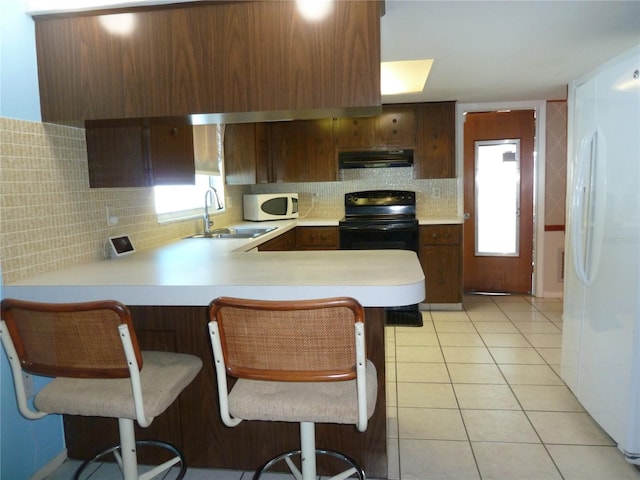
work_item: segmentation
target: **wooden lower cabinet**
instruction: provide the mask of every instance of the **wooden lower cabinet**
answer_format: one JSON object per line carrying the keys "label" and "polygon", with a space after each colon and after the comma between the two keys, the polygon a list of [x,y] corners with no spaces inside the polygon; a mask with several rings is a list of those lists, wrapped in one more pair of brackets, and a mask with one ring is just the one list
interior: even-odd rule
{"label": "wooden lower cabinet", "polygon": [[[129,306],[142,349],[174,351],[193,354],[203,359],[203,369],[169,409],[155,419],[149,428],[136,427],[136,439],[155,439],[170,442],[183,452],[188,466],[196,468],[219,468],[249,471],[256,470],[263,462],[282,452],[299,448],[299,425],[294,423],[246,421],[233,428],[226,427],[220,419],[217,392],[210,342],[207,330],[208,306]],[[376,365],[378,385],[377,405],[365,432],[358,432],[354,425],[317,424],[316,437],[318,447],[340,451],[352,457],[363,466],[369,477],[387,479],[385,370],[384,331],[385,314],[382,308],[366,308],[366,346],[368,357]],[[63,416],[67,450],[70,458],[81,459],[91,458],[96,452],[118,443],[117,420],[91,417]],[[141,458],[140,462],[153,462],[158,460],[155,454]],[[326,474],[326,467],[323,461],[318,461],[319,474]]]}
{"label": "wooden lower cabinet", "polygon": [[281,251],[304,250],[338,250],[338,227],[330,226],[322,227],[297,227],[278,236],[258,246],[258,251]]}
{"label": "wooden lower cabinet", "polygon": [[296,236],[297,250],[338,250],[339,240],[338,227],[328,226],[326,227],[295,227]]}
{"label": "wooden lower cabinet", "polygon": [[420,241],[419,258],[425,277],[426,298],[424,303],[462,303],[462,225],[429,225],[420,227],[419,237]]}
{"label": "wooden lower cabinet", "polygon": [[258,246],[258,251],[287,251],[296,250],[296,229],[292,229]]}

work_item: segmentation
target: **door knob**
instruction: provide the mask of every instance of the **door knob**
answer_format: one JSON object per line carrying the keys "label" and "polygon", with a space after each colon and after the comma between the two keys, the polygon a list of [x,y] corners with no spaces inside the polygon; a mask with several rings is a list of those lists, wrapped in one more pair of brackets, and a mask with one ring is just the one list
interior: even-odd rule
{"label": "door knob", "polygon": [[468,220],[470,218],[470,214],[467,212],[466,211],[463,215],[463,219],[466,220]]}

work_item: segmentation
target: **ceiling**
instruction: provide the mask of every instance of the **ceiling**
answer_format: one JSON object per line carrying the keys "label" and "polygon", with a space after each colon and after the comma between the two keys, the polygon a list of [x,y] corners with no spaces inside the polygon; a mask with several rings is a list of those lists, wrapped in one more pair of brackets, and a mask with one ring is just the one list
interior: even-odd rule
{"label": "ceiling", "polygon": [[454,100],[465,103],[566,99],[566,87],[569,82],[626,50],[640,43],[640,1],[506,1],[454,1],[386,0],[386,12],[381,21],[381,47],[382,61],[410,60],[428,58],[435,59],[423,93],[383,96],[383,103],[399,103]]}

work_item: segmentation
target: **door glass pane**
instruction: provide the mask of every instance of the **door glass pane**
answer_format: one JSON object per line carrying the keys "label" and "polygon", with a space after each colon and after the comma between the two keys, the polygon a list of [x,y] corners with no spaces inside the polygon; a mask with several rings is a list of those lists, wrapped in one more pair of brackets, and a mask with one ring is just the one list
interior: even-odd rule
{"label": "door glass pane", "polygon": [[475,142],[475,197],[476,233],[475,254],[479,256],[519,256],[519,221],[520,163],[520,139],[511,140],[479,141]]}

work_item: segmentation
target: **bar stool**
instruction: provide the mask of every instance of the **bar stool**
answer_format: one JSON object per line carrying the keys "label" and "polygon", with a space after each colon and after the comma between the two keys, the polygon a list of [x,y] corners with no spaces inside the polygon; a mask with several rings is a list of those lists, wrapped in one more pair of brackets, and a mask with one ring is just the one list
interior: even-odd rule
{"label": "bar stool", "polygon": [[[80,303],[52,304],[6,299],[1,302],[1,321],[0,337],[8,355],[16,391],[18,407],[22,415],[29,419],[37,419],[49,414],[61,414],[118,418],[120,444],[104,451],[82,464],[73,477],[77,480],[89,464],[113,453],[125,480],[147,480],[180,464],[177,480],[185,477],[186,465],[183,456],[173,445],[158,441],[135,441],[134,420],[142,427],[148,427],[156,416],[164,412],[191,382],[202,367],[202,360],[192,355],[164,352],[140,351],[129,311],[124,305],[112,300]],[[136,449],[143,444],[167,449],[173,457],[139,476]],[[28,405],[23,378],[23,372],[39,375],[56,377],[34,396],[34,410]]]}
{"label": "bar stool", "polygon": [[[225,425],[234,427],[244,420],[256,420],[300,423],[301,449],[279,455],[265,463],[254,475],[254,480],[283,460],[297,480],[316,480],[316,455],[328,455],[346,462],[349,468],[331,478],[337,480],[355,475],[362,480],[366,478],[363,469],[350,457],[330,449],[317,449],[315,443],[315,423],[354,424],[359,431],[365,431],[376,404],[377,388],[377,372],[372,362],[365,358],[364,309],[355,299],[345,297],[299,301],[265,301],[220,297],[211,302],[209,329],[216,372],[221,417]],[[227,375],[238,378],[229,393]],[[299,456],[299,464],[293,461]]]}

